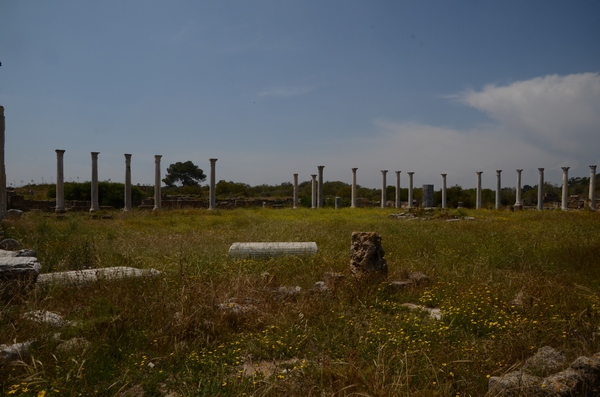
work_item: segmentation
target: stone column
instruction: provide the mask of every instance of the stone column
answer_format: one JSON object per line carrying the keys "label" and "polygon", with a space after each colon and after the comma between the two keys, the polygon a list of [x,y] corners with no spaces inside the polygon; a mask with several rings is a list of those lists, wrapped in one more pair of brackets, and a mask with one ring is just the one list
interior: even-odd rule
{"label": "stone column", "polygon": [[293,207],[294,209],[298,207],[298,175],[299,174],[295,173],[293,175],[294,180],[293,185]]}
{"label": "stone column", "polygon": [[422,185],[422,204],[423,208],[428,208],[433,207],[434,201],[434,185],[430,184],[424,184],[426,185]]}
{"label": "stone column", "polygon": [[8,214],[7,203],[6,181],[5,160],[5,124],[4,107],[0,105],[0,219],[6,218]]}
{"label": "stone column", "polygon": [[407,208],[409,208],[409,209],[413,207],[413,178],[414,172],[408,172],[409,178],[408,197],[408,203]]}
{"label": "stone column", "polygon": [[382,174],[382,183],[381,202],[381,208],[386,208],[387,200],[386,188],[387,186],[386,179],[386,175],[388,171],[389,170],[381,170]]}
{"label": "stone column", "polygon": [[596,210],[595,196],[596,184],[596,165],[590,165],[590,172],[589,193],[589,201],[590,199],[589,207],[591,211],[595,212]]}
{"label": "stone column", "polygon": [[561,167],[563,171],[562,190],[562,194],[561,209],[564,211],[568,210],[568,171],[570,167]]}
{"label": "stone column", "polygon": [[352,178],[351,199],[351,208],[356,208],[357,200],[357,191],[356,176],[356,172],[358,168],[352,168]]}
{"label": "stone column", "polygon": [[495,203],[495,209],[499,209],[501,205],[501,174],[502,170],[496,170],[497,180],[496,192]]}
{"label": "stone column", "polygon": [[324,166],[318,166],[318,191],[317,208],[322,208],[323,206],[323,172]]}
{"label": "stone column", "polygon": [[218,159],[214,158],[209,159],[210,163],[210,170],[209,193],[209,210],[214,210],[216,207],[216,173],[215,169],[216,163]]}
{"label": "stone column", "polygon": [[521,176],[523,169],[517,169],[517,176],[516,197],[516,201],[514,205],[515,210],[516,209],[522,209],[523,207],[522,201],[521,198]]}
{"label": "stone column", "polygon": [[56,150],[57,158],[57,170],[56,193],[56,203],[55,212],[60,213],[65,212],[64,195],[64,168],[63,161],[65,150],[60,150]]}
{"label": "stone column", "polygon": [[312,189],[311,194],[312,198],[311,203],[311,208],[317,208],[317,181],[316,179],[317,175],[315,174],[311,174],[312,182]]}
{"label": "stone column", "polygon": [[544,168],[538,168],[539,173],[538,182],[538,200],[537,209],[541,211],[544,207],[543,208],[544,194]]}
{"label": "stone column", "polygon": [[341,197],[335,197],[335,209],[338,210],[341,208]]}
{"label": "stone column", "polygon": [[477,180],[476,199],[476,208],[477,210],[481,209],[482,199],[482,195],[481,178],[482,172],[476,172],[477,176]]}
{"label": "stone column", "polygon": [[444,174],[441,174],[443,180],[442,181],[442,199],[441,208],[444,209],[446,208],[447,204],[447,195],[446,178],[447,174],[443,173]]}
{"label": "stone column", "polygon": [[153,210],[161,210],[161,171],[160,164],[162,155],[155,155],[155,175],[154,198],[154,206]]}
{"label": "stone column", "polygon": [[94,212],[99,210],[98,184],[98,156],[99,152],[91,152],[92,160],[92,171],[91,194],[91,205],[90,212]]}
{"label": "stone column", "polygon": [[132,210],[132,206],[131,183],[131,160],[132,154],[125,154],[125,163],[126,167],[125,176],[125,180],[124,203],[124,211],[128,211]]}
{"label": "stone column", "polygon": [[401,171],[395,171],[396,175],[396,182],[395,201],[395,208],[399,208],[401,207],[401,203],[400,192],[401,194],[400,187],[400,177]]}

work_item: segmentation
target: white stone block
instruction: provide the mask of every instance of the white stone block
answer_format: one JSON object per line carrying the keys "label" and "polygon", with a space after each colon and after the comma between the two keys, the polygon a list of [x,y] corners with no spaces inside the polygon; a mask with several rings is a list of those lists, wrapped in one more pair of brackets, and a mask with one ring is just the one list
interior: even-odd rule
{"label": "white stone block", "polygon": [[36,282],[41,285],[56,284],[81,284],[95,282],[99,280],[115,280],[133,277],[146,277],[158,275],[160,272],[154,269],[139,269],[128,267],[109,267],[111,268],[89,269],[81,270],[50,273],[40,274]]}
{"label": "white stone block", "polygon": [[243,258],[248,257],[253,258],[283,256],[301,256],[317,254],[318,250],[317,244],[314,242],[237,242],[232,244],[229,250],[229,256],[236,258]]}

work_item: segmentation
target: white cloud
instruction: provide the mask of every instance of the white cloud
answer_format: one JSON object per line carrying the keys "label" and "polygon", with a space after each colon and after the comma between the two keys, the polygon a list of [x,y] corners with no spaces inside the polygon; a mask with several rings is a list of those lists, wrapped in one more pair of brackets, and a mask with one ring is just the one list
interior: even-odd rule
{"label": "white cloud", "polygon": [[485,113],[502,124],[501,133],[521,139],[558,154],[573,156],[589,155],[600,148],[600,73],[583,73],[564,76],[552,75],[516,82],[506,86],[487,85],[480,91],[468,91],[458,95],[458,99],[463,103]]}

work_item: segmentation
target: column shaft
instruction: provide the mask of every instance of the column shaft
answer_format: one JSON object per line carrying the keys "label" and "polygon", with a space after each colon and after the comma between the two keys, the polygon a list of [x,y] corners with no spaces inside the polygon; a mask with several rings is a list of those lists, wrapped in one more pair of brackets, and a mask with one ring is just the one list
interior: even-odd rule
{"label": "column shaft", "polygon": [[216,208],[216,170],[215,172],[216,165],[216,161],[219,159],[213,158],[209,159],[210,163],[210,179],[209,184],[210,182],[209,189],[209,210],[212,210]]}
{"label": "column shaft", "polygon": [[523,170],[521,169],[517,169],[517,176],[516,197],[516,201],[514,205],[515,209],[522,209],[523,205],[521,199],[521,175]]}
{"label": "column shaft", "polygon": [[568,210],[568,171],[570,167],[561,167],[563,171],[562,188],[562,192],[561,209],[565,211]]}
{"label": "column shaft", "polygon": [[317,175],[315,174],[311,174],[312,182],[312,189],[311,194],[312,198],[311,203],[311,208],[317,208],[317,181],[316,179]]}
{"label": "column shaft", "polygon": [[125,174],[124,209],[124,211],[128,211],[132,210],[132,206],[131,183],[131,160],[132,154],[125,154],[125,169],[126,167]]}
{"label": "column shaft", "polygon": [[441,174],[442,178],[442,203],[441,205],[442,209],[445,209],[447,205],[447,193],[446,178],[447,174],[443,173],[445,174]]}
{"label": "column shaft", "polygon": [[595,165],[590,165],[590,171],[589,192],[589,201],[590,199],[589,207],[591,211],[595,212],[596,210],[595,196],[596,184],[596,170],[597,166]]}
{"label": "column shaft", "polygon": [[7,201],[6,181],[5,158],[5,124],[4,107],[0,105],[0,219],[6,218],[8,214]]}
{"label": "column shaft", "polygon": [[414,172],[408,172],[409,178],[408,197],[408,201],[407,208],[409,208],[409,209],[413,207],[413,178]]}
{"label": "column shaft", "polygon": [[395,202],[395,208],[399,208],[401,207],[401,203],[400,192],[401,194],[400,187],[400,177],[401,171],[395,171],[396,175],[396,183]]}
{"label": "column shaft", "polygon": [[91,194],[91,205],[90,212],[94,212],[99,210],[98,182],[98,156],[99,152],[91,152],[92,160],[92,171]]}
{"label": "column shaft", "polygon": [[537,209],[541,211],[544,207],[544,168],[538,168],[539,173],[538,182],[538,198]]}
{"label": "column shaft", "polygon": [[57,159],[57,170],[56,193],[56,204],[55,211],[60,213],[65,212],[64,195],[64,168],[63,161],[65,150],[60,150],[56,149]]}
{"label": "column shaft", "polygon": [[482,172],[476,172],[477,176],[477,180],[476,199],[476,209],[481,209],[482,201],[482,193],[481,178]]}
{"label": "column shaft", "polygon": [[501,205],[501,174],[502,170],[496,170],[497,179],[496,190],[495,205],[495,209],[499,209]]}
{"label": "column shaft", "polygon": [[357,200],[357,189],[356,176],[356,172],[358,168],[352,168],[352,177],[351,198],[351,208],[356,208]]}
{"label": "column shaft", "polygon": [[323,206],[323,182],[324,184],[323,177],[323,172],[324,166],[318,166],[318,191],[317,208],[322,208]]}
{"label": "column shaft", "polygon": [[293,175],[293,181],[294,179],[293,186],[293,208],[297,208],[298,206],[298,175],[299,174],[295,173]]}
{"label": "column shaft", "polygon": [[389,170],[381,170],[382,174],[382,183],[381,202],[381,208],[386,208],[387,204],[387,194],[386,189],[387,191],[386,175],[388,171]]}
{"label": "column shaft", "polygon": [[160,210],[161,208],[161,168],[160,164],[162,155],[155,155],[155,175],[154,198],[154,210]]}

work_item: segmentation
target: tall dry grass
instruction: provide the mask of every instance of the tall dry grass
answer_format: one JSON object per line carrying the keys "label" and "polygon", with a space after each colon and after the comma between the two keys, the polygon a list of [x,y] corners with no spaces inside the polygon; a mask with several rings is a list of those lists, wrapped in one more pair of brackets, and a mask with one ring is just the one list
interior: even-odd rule
{"label": "tall dry grass", "polygon": [[[422,221],[400,221],[387,218],[393,210],[369,209],[276,210],[250,209],[227,211],[180,211],[112,213],[112,219],[91,219],[88,214],[51,215],[27,212],[22,219],[3,222],[4,236],[19,239],[26,247],[36,249],[44,272],[115,266],[154,268],[163,272],[160,277],[112,282],[105,281],[77,287],[35,288],[17,301],[1,303],[0,344],[36,340],[31,356],[17,365],[0,368],[1,391],[13,395],[167,395],[171,392],[186,396],[368,395],[373,396],[480,396],[486,393],[488,376],[501,375],[545,345],[564,351],[570,358],[599,351],[600,216],[587,212],[553,212],[455,211]],[[402,279],[408,271],[420,271],[430,276],[430,282],[398,292],[385,285],[357,285],[349,280],[329,295],[309,292],[328,270],[349,275],[350,234],[354,231],[375,231],[381,235],[390,270],[389,280]],[[237,241],[316,241],[320,249],[317,256],[234,260],[226,255],[230,244]],[[75,325],[59,330],[24,320],[22,314],[36,309],[57,312]],[[442,308],[444,319],[434,321],[425,313],[410,311],[401,305],[407,302]],[[58,346],[75,337],[91,342],[87,347],[63,352]],[[223,302],[251,308],[248,315],[240,316],[218,309]],[[303,292],[295,297],[278,294],[278,286],[301,286]],[[476,221],[444,222],[447,215],[472,215]],[[522,291],[523,307],[511,307],[511,300]]]}

